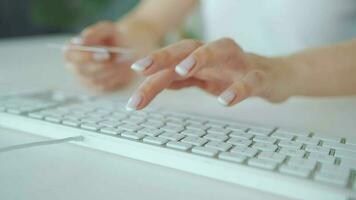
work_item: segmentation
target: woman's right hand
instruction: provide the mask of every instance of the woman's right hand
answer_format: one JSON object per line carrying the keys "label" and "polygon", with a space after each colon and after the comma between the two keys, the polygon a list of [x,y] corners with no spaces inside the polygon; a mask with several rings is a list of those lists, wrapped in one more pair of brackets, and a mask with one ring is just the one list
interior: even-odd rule
{"label": "woman's right hand", "polygon": [[130,66],[138,57],[143,55],[152,50],[158,46],[158,40],[154,38],[154,32],[149,29],[144,23],[138,22],[115,23],[106,21],[104,22],[100,22],[83,30],[80,36],[74,38],[70,41],[70,45],[104,46],[123,47],[133,49],[135,53],[131,55],[125,55],[113,54],[105,52],[100,52],[96,53],[74,50],[69,47],[65,53],[68,68],[74,73],[81,83],[90,88],[99,91],[113,91],[126,84],[132,79],[134,75],[130,69]]}

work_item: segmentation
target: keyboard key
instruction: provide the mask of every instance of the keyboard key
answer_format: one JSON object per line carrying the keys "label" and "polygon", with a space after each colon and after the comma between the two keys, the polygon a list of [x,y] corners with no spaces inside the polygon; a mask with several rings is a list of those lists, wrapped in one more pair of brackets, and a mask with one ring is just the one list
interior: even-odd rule
{"label": "keyboard key", "polygon": [[132,132],[138,131],[138,130],[142,129],[142,127],[137,125],[125,124],[121,124],[123,125],[119,125],[117,128]]}
{"label": "keyboard key", "polygon": [[177,122],[184,123],[186,119],[186,117],[179,116],[175,116],[171,115],[172,116],[168,116],[166,117],[167,121],[173,121]]}
{"label": "keyboard key", "polygon": [[197,137],[189,136],[185,138],[181,141],[183,142],[197,146],[201,146],[208,142],[208,140],[203,138]]}
{"label": "keyboard key", "polygon": [[145,135],[140,133],[131,132],[127,131],[125,131],[121,133],[121,136],[125,138],[131,139],[138,140],[142,139]]}
{"label": "keyboard key", "polygon": [[206,132],[202,130],[195,130],[187,129],[189,130],[185,130],[180,133],[186,135],[191,136],[200,137],[206,134]]}
{"label": "keyboard key", "polygon": [[329,155],[330,151],[330,148],[326,147],[319,146],[313,145],[307,145],[305,149],[305,150],[310,152],[322,154]]}
{"label": "keyboard key", "polygon": [[88,123],[84,123],[79,126],[83,129],[94,131],[98,131],[101,127],[100,125]]}
{"label": "keyboard key", "polygon": [[351,168],[346,166],[342,166],[333,164],[322,164],[320,170],[321,172],[330,173],[347,174],[347,175],[351,172]]}
{"label": "keyboard key", "polygon": [[139,130],[136,132],[150,136],[158,136],[158,135],[163,133],[164,131],[159,129],[145,128]]}
{"label": "keyboard key", "polygon": [[294,135],[286,132],[277,132],[279,131],[275,132],[271,135],[271,137],[287,141],[288,140],[292,140],[294,137]]}
{"label": "keyboard key", "polygon": [[66,119],[80,121],[83,117],[84,119],[85,115],[71,114],[69,115],[65,115],[64,118]]}
{"label": "keyboard key", "polygon": [[283,173],[292,175],[301,177],[306,178],[311,174],[311,170],[310,169],[298,166],[286,165],[282,165],[279,170],[279,171]]}
{"label": "keyboard key", "polygon": [[286,155],[280,154],[280,153],[265,151],[266,152],[261,152],[258,156],[259,159],[270,160],[280,163],[284,161],[286,159]]}
{"label": "keyboard key", "polygon": [[85,123],[97,123],[104,120],[101,119],[103,118],[94,118],[88,117],[90,118],[83,118],[81,121]]}
{"label": "keyboard key", "polygon": [[248,128],[247,126],[235,124],[228,124],[226,127],[226,129],[239,132],[242,131],[242,132],[246,132]]}
{"label": "keyboard key", "polygon": [[248,163],[248,165],[261,168],[272,170],[276,168],[278,164],[279,163],[274,161],[261,159],[255,158],[251,158],[253,159],[249,159],[247,163]]}
{"label": "keyboard key", "polygon": [[212,127],[214,128],[209,128],[207,131],[207,133],[217,134],[221,134],[226,135],[232,131],[222,128],[216,128]]}
{"label": "keyboard key", "polygon": [[313,135],[313,139],[314,138],[324,141],[323,142],[327,141],[332,142],[341,142],[341,137],[339,136],[329,136],[331,135],[327,136],[321,135],[317,134],[319,135]]}
{"label": "keyboard key", "polygon": [[290,148],[297,149],[295,150],[301,149],[301,148],[303,144],[298,142],[287,140],[283,140],[281,139],[278,144],[278,146],[284,147],[288,147]]}
{"label": "keyboard key", "polygon": [[253,141],[257,142],[264,143],[274,144],[277,140],[277,139],[266,136],[264,136],[258,135],[254,137],[253,140]]}
{"label": "keyboard key", "polygon": [[317,162],[314,160],[309,160],[302,158],[291,158],[287,163],[287,165],[293,166],[302,167],[312,170],[316,167]]}
{"label": "keyboard key", "polygon": [[309,160],[314,160],[322,163],[326,163],[333,164],[335,161],[335,157],[328,155],[327,155],[323,153],[316,153],[312,152],[308,157]]}
{"label": "keyboard key", "polygon": [[351,159],[355,159],[356,152],[344,150],[335,150],[335,154],[333,154],[337,157]]}
{"label": "keyboard key", "polygon": [[316,173],[314,178],[318,181],[327,183],[341,186],[343,187],[347,185],[349,177],[349,175],[342,174],[329,172],[318,172],[320,173]]}
{"label": "keyboard key", "polygon": [[293,148],[286,147],[282,147],[279,151],[279,153],[287,155],[292,157],[299,158],[303,158],[305,156],[306,152],[303,150],[299,150],[292,147]]}
{"label": "keyboard key", "polygon": [[150,136],[145,137],[143,138],[143,142],[146,143],[157,145],[162,145],[168,142],[168,140],[167,139]]}
{"label": "keyboard key", "polygon": [[185,123],[178,122],[172,121],[167,121],[166,124],[168,126],[177,126],[184,127],[185,125]]}
{"label": "keyboard key", "polygon": [[184,130],[184,127],[182,126],[178,126],[166,125],[162,127],[159,129],[169,132],[174,132],[178,133]]}
{"label": "keyboard key", "polygon": [[35,113],[29,113],[28,116],[32,118],[38,119],[42,119],[46,116],[45,115],[39,112]]}
{"label": "keyboard key", "polygon": [[218,122],[214,121],[210,121],[206,123],[206,125],[214,128],[223,129],[226,127],[226,123]]}
{"label": "keyboard key", "polygon": [[228,139],[228,136],[220,134],[212,133],[208,133],[208,134],[204,136],[204,138],[215,141],[224,141]]}
{"label": "keyboard key", "polygon": [[258,150],[256,149],[251,148],[247,147],[234,147],[229,151],[233,153],[238,153],[244,155],[248,157],[253,157],[257,154]]}
{"label": "keyboard key", "polygon": [[121,133],[125,131],[114,128],[107,127],[105,128],[101,128],[100,131],[102,133],[113,135],[116,135]]}
{"label": "keyboard key", "polygon": [[81,122],[76,120],[71,120],[67,119],[69,120],[64,120],[63,119],[62,124],[75,127],[79,126]]}
{"label": "keyboard key", "polygon": [[231,153],[223,152],[218,155],[218,157],[219,159],[233,162],[240,163],[244,162],[247,158],[247,157],[241,154],[237,153]]}
{"label": "keyboard key", "polygon": [[247,147],[252,144],[252,141],[247,139],[239,138],[231,138],[225,142],[238,146],[240,146]]}
{"label": "keyboard key", "polygon": [[165,132],[167,133],[161,133],[163,134],[159,135],[160,138],[164,138],[172,141],[178,141],[185,137],[185,135],[177,133],[169,132]]}
{"label": "keyboard key", "polygon": [[160,128],[164,126],[164,123],[162,122],[156,122],[149,120],[148,121],[141,124],[139,125],[147,128],[157,129]]}
{"label": "keyboard key", "polygon": [[229,150],[232,146],[231,144],[228,144],[224,142],[215,141],[211,141],[209,142],[205,145],[205,146],[209,148],[215,149],[221,151],[225,151]]}
{"label": "keyboard key", "polygon": [[351,169],[356,170],[356,158],[354,157],[352,158],[342,158],[340,161],[340,166],[345,167],[350,167]]}
{"label": "keyboard key", "polygon": [[146,121],[144,120],[142,120],[138,119],[140,120],[132,119],[129,118],[129,119],[122,120],[123,123],[134,125],[139,125],[143,123],[144,122]]}
{"label": "keyboard key", "polygon": [[356,155],[356,145],[351,145],[339,143],[325,142],[323,142],[323,147],[331,148],[336,150],[340,150],[351,151],[355,153]]}
{"label": "keyboard key", "polygon": [[240,131],[234,131],[230,133],[229,136],[235,138],[240,138],[247,139],[249,140],[253,138],[254,136],[253,134]]}
{"label": "keyboard key", "polygon": [[199,130],[203,130],[204,131],[208,129],[210,127],[203,125],[193,124],[189,124],[191,125],[186,126],[186,129]]}
{"label": "keyboard key", "polygon": [[167,147],[179,150],[186,151],[187,151],[192,148],[192,145],[187,143],[180,142],[176,142],[172,141],[167,143]]}
{"label": "keyboard key", "polygon": [[315,138],[307,137],[298,136],[296,140],[297,142],[310,145],[318,145],[320,141],[320,140]]}
{"label": "keyboard key", "polygon": [[24,112],[25,111],[20,110],[22,109],[14,108],[8,108],[10,109],[6,109],[6,112],[14,114],[20,114]]}
{"label": "keyboard key", "polygon": [[249,129],[248,132],[249,133],[251,133],[255,135],[260,135],[267,136],[275,129],[273,128],[267,128],[257,127],[253,127]]}
{"label": "keyboard key", "polygon": [[49,117],[45,117],[45,120],[50,122],[59,123],[61,122],[61,118],[57,117],[47,116]]}
{"label": "keyboard key", "polygon": [[191,153],[202,155],[211,157],[215,156],[218,152],[218,150],[209,148],[207,147],[202,147],[198,146],[200,147],[193,147],[191,151],[193,152]]}
{"label": "keyboard key", "polygon": [[275,133],[279,133],[291,135],[295,135],[299,137],[301,136],[302,137],[307,137],[311,134],[310,133],[309,131],[295,130],[279,129],[278,128],[275,132]]}
{"label": "keyboard key", "polygon": [[118,121],[104,120],[106,121],[102,121],[97,124],[107,127],[111,127],[111,128],[121,125],[122,123]]}
{"label": "keyboard key", "polygon": [[277,145],[265,143],[256,142],[256,143],[252,145],[252,148],[261,149],[259,150],[268,151],[275,151],[278,147]]}
{"label": "keyboard key", "polygon": [[207,121],[208,120],[202,119],[188,119],[187,118],[186,123],[190,124],[201,125],[205,124]]}

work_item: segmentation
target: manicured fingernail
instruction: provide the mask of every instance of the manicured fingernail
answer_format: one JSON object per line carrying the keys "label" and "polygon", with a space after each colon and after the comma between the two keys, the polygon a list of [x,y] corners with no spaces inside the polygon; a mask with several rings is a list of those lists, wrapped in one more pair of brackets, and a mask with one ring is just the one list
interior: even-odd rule
{"label": "manicured fingernail", "polygon": [[132,63],[131,69],[133,69],[135,71],[143,71],[151,65],[153,61],[151,58],[147,57],[146,57],[144,58],[143,58],[137,61],[133,64]]}
{"label": "manicured fingernail", "polygon": [[107,60],[110,58],[110,54],[106,51],[100,51],[102,52],[97,52],[93,53],[93,58],[94,60],[99,62]]}
{"label": "manicured fingernail", "polygon": [[82,37],[78,36],[74,37],[69,41],[73,44],[78,45],[82,45],[83,44],[83,40]]}
{"label": "manicured fingernail", "polygon": [[177,73],[182,76],[186,76],[191,70],[195,64],[196,62],[196,61],[193,56],[190,56],[188,57],[178,64],[175,69],[176,73]]}
{"label": "manicured fingernail", "polygon": [[234,92],[230,90],[226,90],[228,91],[224,91],[219,97],[218,100],[222,105],[227,106],[233,101],[236,96],[235,92]]}
{"label": "manicured fingernail", "polygon": [[142,100],[142,98],[140,94],[134,94],[128,101],[127,105],[126,106],[126,110],[129,111],[133,111],[138,109],[138,107]]}

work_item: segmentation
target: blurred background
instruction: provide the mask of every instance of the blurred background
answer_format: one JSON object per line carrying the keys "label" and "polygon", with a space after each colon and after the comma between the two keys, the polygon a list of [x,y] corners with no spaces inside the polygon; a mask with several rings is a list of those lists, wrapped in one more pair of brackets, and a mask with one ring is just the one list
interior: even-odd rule
{"label": "blurred background", "polygon": [[0,38],[33,35],[60,33],[70,33],[79,32],[84,27],[95,22],[100,19],[112,20],[118,18],[123,15],[135,6],[139,0],[0,0]]}

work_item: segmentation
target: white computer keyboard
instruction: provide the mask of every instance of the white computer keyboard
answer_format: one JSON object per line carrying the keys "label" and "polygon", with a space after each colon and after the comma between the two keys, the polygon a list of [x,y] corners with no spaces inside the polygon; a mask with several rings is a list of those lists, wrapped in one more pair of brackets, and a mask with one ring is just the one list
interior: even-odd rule
{"label": "white computer keyboard", "polygon": [[331,138],[308,131],[293,131],[276,127],[263,127],[200,117],[158,109],[130,112],[126,111],[123,104],[107,100],[71,95],[65,95],[59,92],[45,91],[15,95],[0,95],[0,125],[54,138],[61,138],[80,135],[84,137],[84,141],[72,142],[84,146],[189,172],[286,196],[301,199],[351,199],[356,197],[356,142],[340,136]]}

